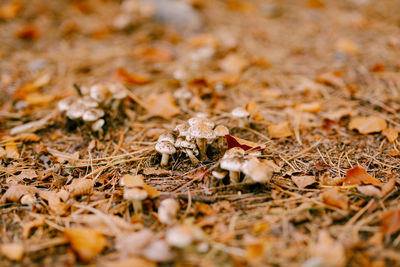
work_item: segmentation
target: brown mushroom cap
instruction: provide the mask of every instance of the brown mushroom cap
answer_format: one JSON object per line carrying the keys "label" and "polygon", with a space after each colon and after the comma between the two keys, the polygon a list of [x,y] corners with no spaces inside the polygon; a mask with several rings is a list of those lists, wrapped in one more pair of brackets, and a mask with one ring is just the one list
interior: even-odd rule
{"label": "brown mushroom cap", "polygon": [[70,97],[68,97],[63,99],[58,102],[58,109],[61,111],[65,111],[69,110],[70,106],[74,103],[74,98]]}
{"label": "brown mushroom cap", "polygon": [[244,157],[245,152],[242,148],[238,147],[234,147],[226,151],[223,157],[224,158],[243,157]]}
{"label": "brown mushroom cap", "polygon": [[136,187],[134,188],[125,188],[124,191],[124,199],[131,201],[140,201],[146,199],[148,195],[147,191],[143,189]]}
{"label": "brown mushroom cap", "polygon": [[189,129],[189,131],[192,137],[196,138],[205,139],[215,139],[215,134],[213,130],[209,125],[202,123],[196,123],[198,124],[193,124]]}
{"label": "brown mushroom cap", "polygon": [[78,102],[74,102],[69,108],[66,113],[67,117],[73,120],[78,119],[82,117],[85,111],[84,107],[80,104]]}
{"label": "brown mushroom cap", "polygon": [[128,175],[124,175],[120,180],[120,185],[132,188],[135,187],[142,187],[145,185],[143,177],[143,175],[135,175],[126,174]]}
{"label": "brown mushroom cap", "polygon": [[215,134],[217,137],[221,137],[229,134],[229,129],[226,127],[222,125],[218,125],[214,130]]}
{"label": "brown mushroom cap", "polygon": [[196,124],[204,124],[210,126],[212,129],[215,125],[215,123],[208,119],[203,117],[194,117],[190,119],[189,118],[188,122],[190,126],[192,126]]}
{"label": "brown mushroom cap", "polygon": [[246,109],[242,107],[239,107],[232,110],[232,116],[238,118],[244,118],[249,116],[250,114]]}
{"label": "brown mushroom cap", "polygon": [[156,151],[157,151],[162,154],[174,154],[176,151],[176,149],[172,143],[167,141],[160,141],[162,142],[158,142],[155,147]]}
{"label": "brown mushroom cap", "polygon": [[239,172],[241,168],[242,162],[239,158],[233,157],[235,158],[223,158],[220,163],[221,170],[222,169],[237,172]]}
{"label": "brown mushroom cap", "polygon": [[112,98],[117,99],[122,99],[126,97],[127,95],[126,87],[123,84],[119,83],[111,83],[107,84],[107,87],[112,96]]}
{"label": "brown mushroom cap", "polygon": [[171,133],[167,132],[162,134],[158,137],[158,141],[157,142],[167,141],[173,144],[175,142],[175,138],[174,137]]}
{"label": "brown mushroom cap", "polygon": [[246,175],[250,177],[254,182],[269,182],[272,176],[273,171],[271,167],[265,164],[261,163],[258,159],[254,157],[250,157],[249,159],[245,160],[241,167],[242,172]]}

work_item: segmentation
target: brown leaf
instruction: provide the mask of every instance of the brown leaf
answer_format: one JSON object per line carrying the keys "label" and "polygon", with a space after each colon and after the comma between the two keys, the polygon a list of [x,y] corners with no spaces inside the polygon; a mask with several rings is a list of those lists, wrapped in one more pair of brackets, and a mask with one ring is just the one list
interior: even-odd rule
{"label": "brown leaf", "polygon": [[70,194],[72,197],[86,195],[90,194],[93,192],[94,182],[92,179],[74,179],[68,187],[68,192],[69,190]]}
{"label": "brown leaf", "polygon": [[327,73],[323,73],[316,77],[315,81],[321,83],[331,86],[339,88],[345,88],[346,86],[342,78],[341,77],[341,73],[339,72],[329,72]]}
{"label": "brown leaf", "polygon": [[13,202],[18,202],[22,196],[29,194],[34,194],[38,192],[38,190],[36,187],[24,185],[11,185],[13,186],[9,187],[0,200],[0,203],[4,203],[8,201]]}
{"label": "brown leaf", "polygon": [[196,201],[195,205],[197,209],[199,212],[200,213],[210,216],[214,214],[215,214],[216,211],[209,205],[205,203],[197,202]]}
{"label": "brown leaf", "polygon": [[134,74],[130,73],[125,69],[123,68],[119,68],[114,74],[113,76],[116,80],[126,84],[137,84],[139,85],[149,83],[151,80],[147,77]]}
{"label": "brown leaf", "polygon": [[265,146],[258,143],[253,142],[246,140],[230,135],[226,135],[225,137],[227,142],[228,148],[229,149],[233,148],[234,147],[240,147],[245,150],[249,150],[252,149],[254,150],[261,149],[265,148]]}
{"label": "brown leaf", "polygon": [[254,243],[247,245],[246,250],[245,258],[250,261],[260,259],[264,254],[264,249],[265,245],[264,242],[254,242]]}
{"label": "brown leaf", "polygon": [[386,128],[382,130],[382,135],[386,137],[390,143],[393,143],[397,138],[399,133],[396,129],[390,128]]}
{"label": "brown leaf", "polygon": [[6,244],[1,244],[0,249],[2,254],[10,260],[17,261],[18,261],[22,260],[24,252],[24,249],[22,244],[16,243],[4,243]]}
{"label": "brown leaf", "polygon": [[[168,176],[172,175],[172,171],[164,169],[147,168],[144,168],[143,170],[143,174],[145,175],[162,176]],[[165,130],[164,131],[165,133]]]}
{"label": "brown leaf", "polygon": [[380,180],[377,179],[373,177],[366,172],[366,170],[359,166],[357,166],[353,168],[346,171],[346,176],[344,180],[343,181],[343,185],[349,185],[368,184],[377,185],[381,184]]}
{"label": "brown leaf", "polygon": [[220,68],[224,71],[230,73],[240,73],[247,67],[249,63],[246,59],[241,56],[237,54],[231,54],[227,56],[220,62]]}
{"label": "brown leaf", "polygon": [[246,104],[245,108],[250,114],[250,118],[251,118],[256,121],[264,121],[264,119],[261,114],[256,105],[256,101],[255,103],[254,99],[252,99]]}
{"label": "brown leaf", "polygon": [[56,192],[52,191],[40,191],[40,197],[46,200],[47,200],[50,210],[54,215],[58,215],[62,216],[66,214],[69,207],[70,206],[66,203],[62,202],[60,197]]}
{"label": "brown leaf", "polygon": [[38,27],[37,27],[33,25],[26,25],[17,31],[16,36],[21,39],[30,40],[32,41],[38,39],[41,35],[40,31],[39,31]]}
{"label": "brown leaf", "polygon": [[79,160],[79,153],[77,150],[76,152],[71,154],[71,153],[62,152],[48,147],[47,150],[49,153],[56,157],[57,157],[57,161],[61,163],[65,161],[68,161],[73,162],[77,160]]}
{"label": "brown leaf", "polygon": [[352,55],[356,55],[360,53],[360,49],[359,45],[352,40],[344,38],[340,38],[336,43],[336,49],[347,54]]}
{"label": "brown leaf", "polygon": [[36,142],[40,141],[40,136],[36,134],[32,133],[24,133],[20,134],[14,138],[12,139],[16,141],[27,142]]}
{"label": "brown leaf", "polygon": [[30,94],[36,92],[41,88],[49,84],[49,83],[51,79],[51,74],[47,73],[40,76],[34,80],[25,84],[17,89],[14,93],[13,95],[13,99],[16,100],[20,100],[24,99]]}
{"label": "brown leaf", "polygon": [[308,112],[313,113],[321,111],[322,107],[321,103],[317,102],[312,102],[308,103],[304,103],[296,105],[295,108],[299,110],[304,112]]}
{"label": "brown leaf", "polygon": [[372,196],[377,198],[381,198],[382,197],[382,193],[380,189],[372,185],[363,185],[361,186],[357,186],[357,190],[362,194],[368,196]]}
{"label": "brown leaf", "polygon": [[11,1],[7,3],[3,3],[0,7],[0,19],[5,20],[13,19],[14,18],[19,14],[23,7],[23,5],[21,2],[17,1]]}
{"label": "brown leaf", "polygon": [[362,134],[367,134],[376,132],[380,132],[385,129],[387,125],[385,120],[379,117],[375,116],[370,116],[368,117],[356,117],[351,120],[348,126],[350,130],[357,130]]}
{"label": "brown leaf", "polygon": [[383,197],[387,195],[389,193],[394,189],[395,185],[396,182],[394,178],[390,178],[388,182],[380,186],[381,188],[382,195]]}
{"label": "brown leaf", "polygon": [[348,196],[343,193],[340,192],[338,188],[333,188],[323,192],[321,195],[321,200],[326,204],[345,210],[348,209],[349,201],[349,200]]}
{"label": "brown leaf", "polygon": [[310,254],[314,257],[318,257],[323,259],[323,266],[338,267],[344,267],[346,263],[346,259],[345,250],[344,246],[339,242],[334,240],[326,230],[320,230],[318,234],[318,242],[310,244],[309,250]]}
{"label": "brown leaf", "polygon": [[22,234],[23,238],[27,239],[29,237],[30,233],[33,228],[37,228],[44,225],[44,217],[39,217],[41,218],[38,218],[23,224],[22,229],[23,229],[23,233]]}
{"label": "brown leaf", "polygon": [[148,47],[148,48],[141,49],[141,50],[134,54],[138,56],[139,56],[143,59],[149,62],[168,62],[172,60],[173,58],[172,52],[167,48],[165,47]]}
{"label": "brown leaf", "polygon": [[84,262],[88,262],[92,260],[96,256],[105,248],[106,244],[106,239],[102,234],[97,232],[90,228],[68,228],[64,230],[64,234],[66,238],[69,242],[73,251],[77,254],[80,260]]}
{"label": "brown leaf", "polygon": [[289,126],[289,122],[284,122],[277,124],[268,126],[268,133],[271,138],[283,138],[288,137],[293,135],[293,133],[290,128]]}
{"label": "brown leaf", "polygon": [[170,119],[181,112],[179,108],[176,104],[172,95],[170,92],[166,92],[161,94],[155,95],[154,94],[150,96],[148,100],[146,102],[146,106],[148,113],[149,111],[150,116],[158,116],[168,120]]}
{"label": "brown leaf", "polygon": [[293,176],[291,177],[293,181],[296,185],[298,187],[302,189],[316,182],[315,176]]}
{"label": "brown leaf", "polygon": [[400,231],[400,209],[395,209],[397,210],[388,210],[383,212],[381,219],[381,224],[383,232],[386,235],[391,235],[399,231]]}
{"label": "brown leaf", "polygon": [[18,159],[20,156],[17,145],[16,144],[14,141],[9,141],[6,143],[5,150],[7,159],[8,158],[14,159]]}
{"label": "brown leaf", "polygon": [[53,95],[35,92],[27,95],[26,94],[25,100],[27,103],[33,106],[46,106],[48,105],[54,100],[55,96]]}

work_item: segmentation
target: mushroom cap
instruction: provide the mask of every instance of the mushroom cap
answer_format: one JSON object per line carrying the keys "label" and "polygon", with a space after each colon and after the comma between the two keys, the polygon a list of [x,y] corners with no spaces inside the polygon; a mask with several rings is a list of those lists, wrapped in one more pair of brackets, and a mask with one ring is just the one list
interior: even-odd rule
{"label": "mushroom cap", "polygon": [[166,231],[166,240],[169,245],[181,248],[188,246],[193,242],[195,238],[195,234],[192,228],[188,226],[184,225],[179,225],[171,228]]}
{"label": "mushroom cap", "polygon": [[81,99],[80,100],[80,104],[81,102],[83,106],[84,105],[87,108],[95,108],[99,106],[97,105],[99,105],[97,101],[89,96],[85,96]]}
{"label": "mushroom cap", "polygon": [[215,178],[220,180],[225,178],[227,173],[224,171],[212,171],[212,174]]}
{"label": "mushroom cap", "polygon": [[120,185],[123,186],[132,188],[135,187],[142,187],[145,185],[143,177],[143,175],[135,175],[125,174],[120,180]]}
{"label": "mushroom cap", "polygon": [[195,116],[195,117],[202,118],[208,118],[209,114],[204,112],[198,112],[200,113],[196,113]]}
{"label": "mushroom cap", "polygon": [[155,147],[156,151],[157,151],[162,154],[174,154],[176,151],[176,149],[173,144],[167,141],[160,141],[162,142],[158,142]]}
{"label": "mushroom cap", "polygon": [[205,124],[211,127],[212,129],[215,125],[215,123],[208,119],[203,117],[193,117],[188,120],[189,125],[192,126],[196,124]]}
{"label": "mushroom cap", "polygon": [[107,83],[108,91],[112,94],[112,98],[117,99],[122,99],[126,97],[127,95],[126,87],[123,84],[119,83],[109,83],[108,85]]}
{"label": "mushroom cap", "polygon": [[170,198],[168,199],[162,200],[158,209],[158,218],[160,222],[167,224],[171,223],[174,219],[175,219],[180,207],[179,203],[175,199]]}
{"label": "mushroom cap", "polygon": [[95,109],[94,108],[86,110],[82,116],[83,120],[85,121],[92,122],[97,120],[104,116],[104,111],[101,109]]}
{"label": "mushroom cap", "polygon": [[58,102],[58,109],[61,111],[67,111],[74,102],[74,99],[72,97],[68,97],[63,99]]}
{"label": "mushroom cap", "polygon": [[229,129],[226,127],[222,125],[218,125],[214,130],[215,134],[217,137],[221,137],[229,134]]}
{"label": "mushroom cap", "polygon": [[243,157],[245,153],[244,149],[243,149],[239,147],[234,147],[226,151],[223,157],[224,158]]}
{"label": "mushroom cap", "polygon": [[190,99],[192,96],[193,95],[191,91],[188,89],[184,87],[183,87],[179,89],[174,92],[174,97],[178,99]]}
{"label": "mushroom cap", "polygon": [[109,92],[107,88],[104,84],[96,84],[90,87],[90,97],[94,99],[94,100],[98,102],[102,102],[107,99],[107,95]]}
{"label": "mushroom cap", "polygon": [[177,139],[177,140],[175,144],[175,146],[182,148],[188,148],[193,150],[196,149],[196,145],[193,143],[188,141],[181,138]]}
{"label": "mushroom cap", "polygon": [[174,130],[176,133],[177,131],[179,136],[186,136],[190,133],[188,131],[189,129],[189,125],[187,124],[178,124],[175,128]]}
{"label": "mushroom cap", "polygon": [[213,139],[215,138],[215,134],[211,126],[202,123],[198,123],[193,125],[189,128],[189,131],[192,137],[196,138]]}
{"label": "mushroom cap", "polygon": [[82,117],[85,111],[84,107],[77,102],[74,102],[69,108],[66,113],[67,117],[73,120],[78,119]]}
{"label": "mushroom cap", "polygon": [[220,163],[220,168],[226,170],[232,171],[239,172],[241,168],[242,162],[239,158],[235,157],[231,158],[223,158]]}
{"label": "mushroom cap", "polygon": [[175,139],[173,135],[171,133],[167,132],[162,134],[158,137],[157,143],[158,142],[167,141],[173,144],[174,142],[175,144]]}
{"label": "mushroom cap", "polygon": [[238,107],[232,110],[232,116],[238,118],[244,118],[249,116],[250,114],[245,108],[241,107]]}
{"label": "mushroom cap", "polygon": [[243,173],[251,178],[254,182],[258,182],[260,183],[264,182],[269,182],[272,176],[273,171],[271,167],[267,165],[260,162],[257,158],[253,157],[247,159],[242,165],[241,169]]}
{"label": "mushroom cap", "polygon": [[135,188],[125,188],[124,191],[124,199],[131,201],[143,200],[147,198],[148,196],[148,194],[146,190],[138,187],[133,187]]}
{"label": "mushroom cap", "polygon": [[168,245],[164,240],[158,239],[146,247],[141,253],[145,258],[151,261],[158,262],[166,262],[170,261],[174,258],[174,254],[172,253],[171,249]]}
{"label": "mushroom cap", "polygon": [[92,124],[92,130],[96,132],[101,130],[105,123],[104,119],[100,119],[98,120]]}

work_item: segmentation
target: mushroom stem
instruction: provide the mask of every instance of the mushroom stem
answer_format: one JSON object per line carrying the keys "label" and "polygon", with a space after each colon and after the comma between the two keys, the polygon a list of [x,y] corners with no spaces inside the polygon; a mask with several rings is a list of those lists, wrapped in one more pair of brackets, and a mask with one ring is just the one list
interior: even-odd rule
{"label": "mushroom stem", "polygon": [[229,173],[230,181],[234,184],[235,184],[239,183],[240,173],[241,172],[233,171],[229,171]]}
{"label": "mushroom stem", "polygon": [[182,110],[186,112],[187,110],[188,112],[188,108],[186,103],[186,99],[181,99],[183,98],[179,99],[178,98],[178,103]]}
{"label": "mushroom stem", "polygon": [[238,122],[238,126],[241,127],[246,127],[248,123],[247,118],[239,118]]}
{"label": "mushroom stem", "polygon": [[199,162],[199,160],[194,156],[193,152],[189,149],[185,149],[185,151],[189,157],[190,160],[193,165],[197,165]]}
{"label": "mushroom stem", "polygon": [[206,149],[207,141],[205,138],[197,138],[196,141],[198,148],[199,146],[200,160],[207,159],[206,153]]}
{"label": "mushroom stem", "polygon": [[224,147],[224,141],[225,137],[224,136],[220,136],[219,138],[218,136],[218,147],[222,150]]}
{"label": "mushroom stem", "polygon": [[168,164],[169,158],[169,154],[165,153],[162,153],[161,164],[160,162],[161,166],[167,166]]}
{"label": "mushroom stem", "polygon": [[141,214],[143,210],[142,201],[140,200],[133,200],[133,205],[134,213],[137,214]]}

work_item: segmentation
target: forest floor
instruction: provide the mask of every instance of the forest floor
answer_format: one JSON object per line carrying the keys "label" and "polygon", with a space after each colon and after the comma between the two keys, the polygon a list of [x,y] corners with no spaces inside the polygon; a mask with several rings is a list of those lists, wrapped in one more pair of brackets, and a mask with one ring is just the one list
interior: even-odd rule
{"label": "forest floor", "polygon": [[[197,0],[177,1],[167,0],[145,1],[90,0],[84,1],[6,0],[0,2],[0,253],[0,266],[67,266],[79,265],[120,266],[241,266],[400,266],[400,178],[398,133],[400,129],[400,0],[369,1],[287,0],[283,1]],[[207,158],[194,165],[182,151],[171,155],[168,166],[160,167],[161,156],[155,149],[157,139],[163,132],[170,132],[197,114],[206,114],[209,120],[229,129],[230,146],[250,148],[245,154],[256,151],[258,160],[271,168],[272,179],[264,183],[230,182],[228,178],[217,180],[213,175],[227,147],[214,142],[208,145]],[[100,105],[104,126],[94,131],[92,123],[66,115],[71,110],[60,111],[57,104],[62,99],[82,99],[95,84],[99,86],[120,85],[121,100],[108,91]],[[148,186],[142,212],[138,212],[124,194],[128,187],[121,178],[142,177]],[[174,198],[181,208],[171,224],[160,223],[158,211],[162,200]],[[230,112],[237,107],[246,108],[250,115],[249,124],[241,128]],[[174,227],[185,229],[181,246],[168,241],[167,234]],[[187,88],[192,96],[183,104],[174,98],[174,92],[181,87]]]}

